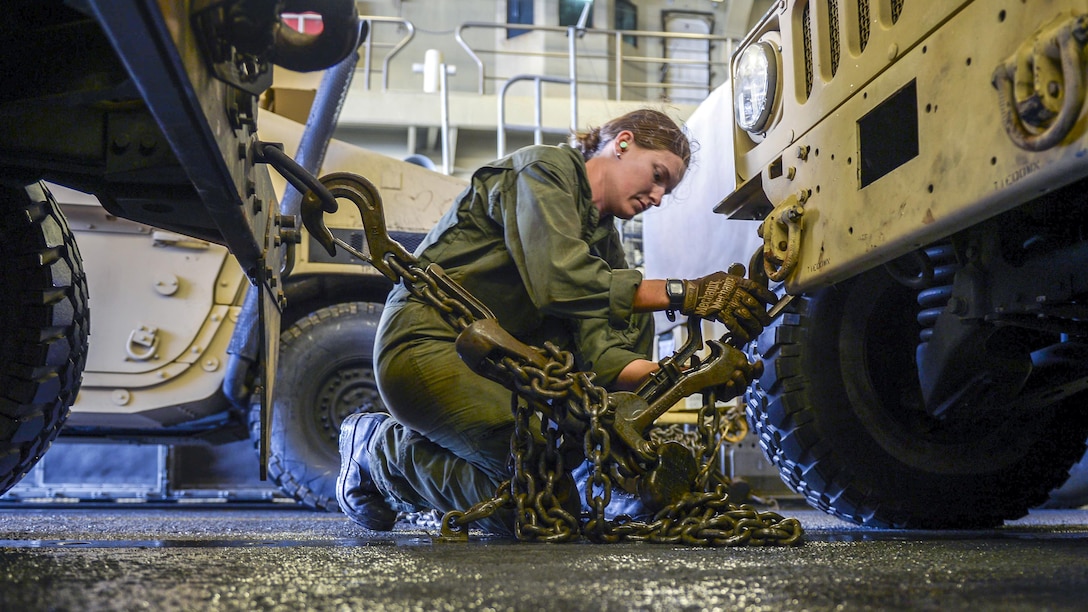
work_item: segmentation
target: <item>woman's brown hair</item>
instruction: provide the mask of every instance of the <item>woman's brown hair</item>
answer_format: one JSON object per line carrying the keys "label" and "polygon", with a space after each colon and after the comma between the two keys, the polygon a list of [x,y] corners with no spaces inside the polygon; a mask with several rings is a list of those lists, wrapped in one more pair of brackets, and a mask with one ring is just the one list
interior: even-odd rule
{"label": "woman's brown hair", "polygon": [[663,112],[651,109],[638,109],[616,118],[599,127],[591,128],[587,131],[574,134],[572,138],[572,146],[580,150],[587,160],[598,154],[601,147],[612,140],[622,131],[630,131],[634,136],[634,142],[643,148],[669,151],[680,157],[686,167],[690,164],[692,153],[691,142],[680,126]]}

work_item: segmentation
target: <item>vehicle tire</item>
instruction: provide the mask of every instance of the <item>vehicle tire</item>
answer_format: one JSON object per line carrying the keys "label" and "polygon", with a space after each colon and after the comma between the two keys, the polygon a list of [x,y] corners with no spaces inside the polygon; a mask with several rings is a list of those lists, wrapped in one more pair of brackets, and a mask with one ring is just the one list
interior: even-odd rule
{"label": "vehicle tire", "polygon": [[1022,516],[1046,500],[1049,491],[1064,481],[1070,468],[1084,453],[1088,427],[1088,413],[1082,409],[1088,395],[1083,392],[1025,415],[1010,409],[973,410],[975,416],[937,420],[923,410],[914,357],[919,335],[915,292],[892,279],[883,269],[875,269],[848,281],[794,301],[785,315],[757,339],[757,350],[764,360],[765,374],[749,389],[747,409],[750,424],[769,460],[778,468],[785,483],[815,507],[860,525],[895,528],[988,528]]}
{"label": "vehicle tire", "polygon": [[1048,500],[1042,506],[1043,508],[1056,509],[1077,508],[1088,505],[1088,453],[1070,470],[1069,479],[1059,487],[1051,492]]}
{"label": "vehicle tire", "polygon": [[57,436],[78,393],[87,354],[89,322],[87,284],[80,255],[72,234],[56,202],[41,182],[22,187],[0,186],[0,366],[0,495],[10,489],[35,465]]}
{"label": "vehicle tire", "polygon": [[362,411],[384,410],[375,381],[372,362],[374,339],[382,308],[378,303],[352,302],[322,308],[297,321],[282,333],[274,392],[270,440],[269,478],[286,494],[312,509],[339,512],[334,488],[340,464],[337,440],[340,424],[350,414]]}

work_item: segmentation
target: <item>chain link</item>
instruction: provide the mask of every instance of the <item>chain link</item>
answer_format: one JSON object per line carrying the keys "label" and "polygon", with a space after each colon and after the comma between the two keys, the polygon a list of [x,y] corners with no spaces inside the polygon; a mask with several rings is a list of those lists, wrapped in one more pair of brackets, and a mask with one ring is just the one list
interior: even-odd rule
{"label": "chain link", "polygon": [[[448,511],[442,518],[441,534],[446,539],[467,539],[468,525],[506,507],[515,511],[515,534],[520,540],[566,542],[582,536],[594,542],[642,541],[703,546],[793,545],[801,542],[803,530],[798,520],[730,502],[728,484],[713,476],[713,463],[724,442],[740,440],[748,430],[742,412],[735,406],[718,406],[711,391],[699,412],[695,452],[700,466],[693,490],[656,513],[651,522],[639,522],[625,516],[607,519],[605,515],[615,478],[635,478],[641,466],[618,461],[613,453],[610,426],[616,415],[605,389],[594,384],[592,373],[575,371],[573,355],[547,342],[538,352],[547,359],[543,368],[508,356],[491,361],[513,390],[511,407],[516,421],[511,443],[513,477],[501,485],[492,499],[482,501],[466,511]],[[429,271],[391,256],[385,261],[413,296],[437,309],[457,333],[464,331],[477,319],[470,306],[443,290]],[[584,492],[589,517],[581,517],[580,501],[564,459],[571,449],[579,449],[590,465]],[[540,415],[541,424],[534,424],[533,415]]]}

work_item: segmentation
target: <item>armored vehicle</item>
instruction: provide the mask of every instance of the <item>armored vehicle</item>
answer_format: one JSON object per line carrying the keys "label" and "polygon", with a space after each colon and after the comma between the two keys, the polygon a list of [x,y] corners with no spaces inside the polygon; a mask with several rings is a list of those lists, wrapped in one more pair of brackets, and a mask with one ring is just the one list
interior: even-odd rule
{"label": "armored vehicle", "polygon": [[735,218],[762,219],[760,264],[768,278],[794,297],[783,316],[754,343],[767,371],[749,393],[748,416],[761,446],[787,483],[814,506],[859,524],[911,528],[986,527],[1023,515],[1063,482],[1085,451],[1088,394],[1088,228],[1081,213],[1088,174],[1088,121],[1085,114],[1085,45],[1088,40],[1088,3],[1068,0],[867,0],[834,2],[787,0],[776,2],[738,48],[732,62],[736,187],[714,210]]}
{"label": "armored vehicle", "polygon": [[[61,429],[80,390],[81,375],[88,360],[88,284],[76,238],[44,180],[95,195],[110,217],[134,222],[126,227],[154,227],[171,247],[206,254],[195,264],[212,274],[228,248],[237,264],[229,279],[202,285],[151,262],[148,279],[161,297],[200,296],[206,312],[196,313],[191,341],[151,322],[133,327],[121,345],[127,359],[118,375],[168,380],[212,367],[202,349],[223,340],[231,305],[245,278],[254,297],[253,317],[259,318],[250,376],[264,381],[264,394],[271,394],[281,310],[286,298],[281,278],[287,247],[299,238],[291,216],[280,214],[266,163],[280,159],[278,147],[257,139],[258,95],[270,85],[273,64],[307,72],[335,65],[355,50],[363,33],[351,0],[321,0],[290,2],[109,0],[18,1],[6,3],[0,22],[4,34],[0,68],[0,270],[0,440],[0,493],[10,488],[40,458]],[[324,27],[319,35],[303,35],[283,27],[280,11],[312,10],[322,16]],[[150,416],[142,425],[203,427],[195,406],[183,405]],[[122,410],[132,399],[134,387],[115,378],[108,380],[110,403]],[[101,322],[103,337],[117,330],[106,318]],[[156,371],[145,367],[157,359],[172,364]],[[134,426],[118,419],[114,425],[123,430]]]}
{"label": "armored vehicle", "polygon": [[[249,288],[238,262],[223,246],[115,217],[88,195],[51,185],[82,255],[95,322],[81,386],[58,442],[119,441],[161,444],[220,444],[257,437],[260,406],[238,379],[238,368],[248,369],[247,360],[232,348],[232,339],[245,317],[245,297]],[[372,372],[371,351],[376,324],[390,284],[386,278],[341,250],[332,258],[302,230],[303,239],[289,252],[290,272],[281,279],[287,303],[280,320],[281,340],[273,402],[267,477],[287,495],[314,509],[338,511],[332,487],[340,465],[336,441],[341,420],[353,411],[381,408]],[[323,167],[332,170],[349,168],[383,178],[382,197],[390,203],[387,215],[391,233],[406,245],[416,245],[466,182],[334,140],[328,144]],[[293,150],[303,137],[304,126],[269,112],[261,112],[260,134]],[[332,232],[350,245],[363,243],[362,221],[353,207],[343,207],[327,219]],[[282,195],[287,186],[273,177],[275,192]],[[42,487],[33,487],[25,495],[39,499]],[[24,495],[19,485],[8,496]]]}

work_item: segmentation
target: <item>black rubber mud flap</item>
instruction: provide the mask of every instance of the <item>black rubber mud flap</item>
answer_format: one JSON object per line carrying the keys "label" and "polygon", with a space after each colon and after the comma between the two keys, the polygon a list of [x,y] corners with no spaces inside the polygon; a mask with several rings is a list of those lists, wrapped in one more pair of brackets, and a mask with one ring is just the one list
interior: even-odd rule
{"label": "black rubber mud flap", "polygon": [[383,410],[374,376],[372,359],[374,340],[382,308],[378,303],[352,302],[322,308],[299,320],[282,332],[272,414],[270,456],[267,475],[284,493],[312,509],[339,512],[334,489],[340,463],[337,443],[340,423],[353,412]]}
{"label": "black rubber mud flap", "polygon": [[841,518],[866,526],[927,529],[992,527],[1020,517],[1046,500],[1049,492],[1067,478],[1069,470],[1084,454],[1088,429],[1087,392],[1081,392],[1049,405],[1019,411],[1015,399],[1003,406],[973,406],[963,412],[934,419],[923,407],[914,355],[920,337],[915,292],[892,279],[883,269],[878,269],[794,301],[784,315],[758,339],[757,348],[765,364],[765,374],[748,391],[748,419],[762,449],[787,484],[813,506]]}
{"label": "black rubber mud flap", "polygon": [[0,185],[0,352],[0,495],[10,489],[35,465],[57,436],[78,393],[87,353],[89,328],[88,289],[80,255],[72,234],[56,202],[41,182],[22,187]]}

